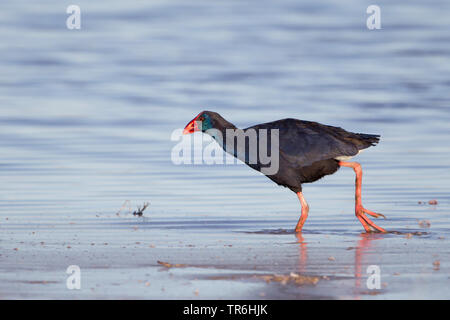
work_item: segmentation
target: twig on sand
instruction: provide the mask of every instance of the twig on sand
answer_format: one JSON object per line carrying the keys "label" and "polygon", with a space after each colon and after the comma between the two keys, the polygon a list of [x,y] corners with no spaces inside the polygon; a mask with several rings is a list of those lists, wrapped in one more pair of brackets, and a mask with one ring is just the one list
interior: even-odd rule
{"label": "twig on sand", "polygon": [[143,204],[142,208],[138,206],[136,211],[133,212],[133,215],[138,216],[143,216],[143,213],[149,205],[151,203],[147,202]]}

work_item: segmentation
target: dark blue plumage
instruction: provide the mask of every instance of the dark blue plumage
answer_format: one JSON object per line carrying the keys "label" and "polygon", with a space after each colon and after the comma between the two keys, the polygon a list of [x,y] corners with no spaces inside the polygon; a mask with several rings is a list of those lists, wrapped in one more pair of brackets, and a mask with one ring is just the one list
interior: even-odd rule
{"label": "dark blue plumage", "polygon": [[[349,132],[343,129],[314,122],[289,118],[261,124],[243,129],[244,133],[250,130],[255,130],[259,142],[261,129],[267,129],[267,149],[270,150],[271,134],[271,129],[279,129],[279,171],[274,174],[266,174],[269,178],[278,184],[287,187],[295,192],[302,191],[301,184],[315,181],[326,175],[332,174],[340,168],[338,158],[356,156],[360,150],[370,147],[379,141],[379,135],[362,134]],[[225,138],[226,129],[238,129],[234,125],[226,120],[217,113],[209,111],[204,111],[198,116],[199,120],[206,121],[207,125],[203,125],[202,132],[212,128],[220,130]],[[243,162],[259,172],[264,165],[258,160],[256,164],[249,163],[247,156]],[[228,150],[224,147],[225,151],[236,156],[236,150]],[[248,153],[248,145],[246,145],[246,153]]]}

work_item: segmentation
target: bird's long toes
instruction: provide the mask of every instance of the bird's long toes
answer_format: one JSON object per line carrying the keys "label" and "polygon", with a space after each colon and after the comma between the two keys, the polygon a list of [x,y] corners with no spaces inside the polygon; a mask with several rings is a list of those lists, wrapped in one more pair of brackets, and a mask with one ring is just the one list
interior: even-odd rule
{"label": "bird's long toes", "polygon": [[384,217],[382,218],[387,219],[385,215],[378,213],[376,213],[370,210],[363,208],[362,207],[363,212],[370,215],[371,216],[376,217],[374,218]]}
{"label": "bird's long toes", "polygon": [[363,214],[361,214],[362,219],[363,219],[368,226],[373,230],[374,230],[374,232],[386,233],[388,232],[384,229],[380,227],[375,224],[367,217]]}

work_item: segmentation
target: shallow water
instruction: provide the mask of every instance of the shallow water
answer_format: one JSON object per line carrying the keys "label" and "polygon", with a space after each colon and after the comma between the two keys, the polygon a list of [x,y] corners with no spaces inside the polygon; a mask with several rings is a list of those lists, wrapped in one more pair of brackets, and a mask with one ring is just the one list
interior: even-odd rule
{"label": "shallow water", "polygon": [[[0,12],[0,180],[0,298],[128,298],[149,299],[284,298],[382,299],[393,298],[450,298],[450,257],[449,252],[450,226],[450,128],[450,37],[449,4],[445,1],[410,1],[406,4],[378,1],[382,11],[382,30],[369,31],[365,25],[367,2],[353,1],[340,5],[332,1],[281,1],[235,2],[142,1],[77,2],[82,12],[82,30],[70,31],[65,28],[65,6],[52,1],[31,2],[17,1],[2,5]],[[297,196],[244,165],[174,165],[171,161],[171,132],[182,127],[203,109],[215,110],[240,128],[285,117],[313,120],[354,131],[381,134],[381,144],[362,153],[357,159],[363,165],[363,201],[366,208],[385,214],[389,219],[376,221],[382,227],[402,234],[366,235],[353,213],[354,172],[346,168],[303,189],[311,210],[301,238],[292,233],[300,212]],[[256,274],[287,274],[291,272],[323,277],[315,287],[263,282],[252,277]],[[82,269],[82,290],[66,289],[66,267],[75,264]],[[380,266],[382,287],[371,291],[366,285],[368,265]],[[148,200],[151,204],[142,218],[133,216],[127,207],[118,212],[127,199],[134,210]],[[165,269],[157,261],[187,265],[183,268]],[[418,204],[436,198],[439,205]],[[425,219],[431,227],[418,225]],[[439,271],[432,264],[439,260]]]}

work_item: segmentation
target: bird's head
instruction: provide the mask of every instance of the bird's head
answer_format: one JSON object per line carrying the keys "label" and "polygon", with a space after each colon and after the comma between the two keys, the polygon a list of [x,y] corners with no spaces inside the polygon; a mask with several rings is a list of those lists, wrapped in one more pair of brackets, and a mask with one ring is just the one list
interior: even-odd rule
{"label": "bird's head", "polygon": [[183,134],[190,134],[198,131],[203,132],[204,132],[214,127],[218,114],[214,112],[208,111],[203,111],[197,115],[193,120],[188,123],[184,129]]}

